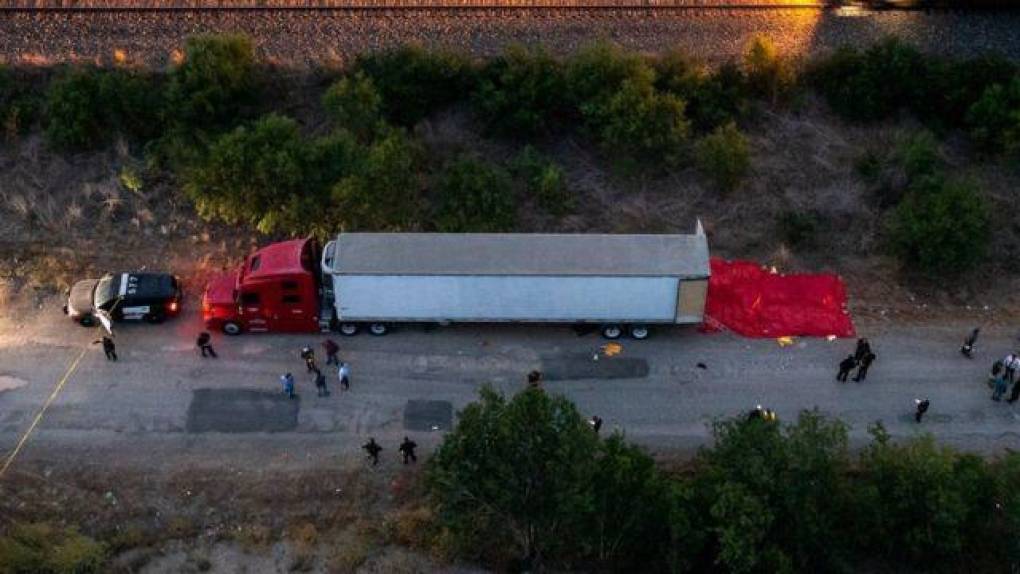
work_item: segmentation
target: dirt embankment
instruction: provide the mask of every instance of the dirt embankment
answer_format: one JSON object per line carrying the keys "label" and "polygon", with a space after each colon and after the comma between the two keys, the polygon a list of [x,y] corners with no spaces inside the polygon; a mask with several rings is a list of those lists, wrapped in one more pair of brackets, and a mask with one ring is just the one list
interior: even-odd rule
{"label": "dirt embankment", "polygon": [[963,56],[995,51],[1020,60],[1020,14],[1013,12],[889,12],[869,13],[805,10],[753,11],[700,10],[675,12],[646,12],[636,11],[491,14],[367,13],[354,14],[337,11],[188,13],[0,13],[0,62],[42,64],[71,61],[124,62],[160,67],[174,60],[188,35],[206,32],[241,32],[251,36],[264,60],[299,67],[340,65],[361,52],[407,43],[449,48],[480,56],[491,56],[510,44],[543,45],[558,53],[568,53],[597,38],[607,38],[635,51],[656,52],[678,46],[704,61],[717,62],[738,57],[753,36],[762,34],[772,38],[785,53],[808,56],[844,45],[865,45],[894,34],[926,51]]}

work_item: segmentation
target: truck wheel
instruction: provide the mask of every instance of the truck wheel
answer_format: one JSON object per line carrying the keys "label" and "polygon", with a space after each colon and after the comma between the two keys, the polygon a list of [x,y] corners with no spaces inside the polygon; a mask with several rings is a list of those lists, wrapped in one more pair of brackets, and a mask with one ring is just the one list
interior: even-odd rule
{"label": "truck wheel", "polygon": [[386,324],[382,323],[373,323],[369,325],[369,330],[372,335],[378,336],[382,336],[388,333],[388,328]]}
{"label": "truck wheel", "polygon": [[640,325],[635,325],[630,328],[630,335],[633,339],[637,340],[641,340],[646,339],[649,335],[649,330],[646,326]]}
{"label": "truck wheel", "polygon": [[605,325],[602,329],[602,334],[604,338],[612,340],[617,339],[622,335],[622,330],[620,326],[616,325]]}
{"label": "truck wheel", "polygon": [[353,336],[357,334],[359,330],[358,324],[354,323],[340,323],[338,331],[345,336]]}
{"label": "truck wheel", "polygon": [[85,327],[89,327],[94,326],[95,322],[94,317],[87,315],[79,318],[79,324]]}
{"label": "truck wheel", "polygon": [[228,321],[223,324],[222,329],[223,333],[230,336],[235,336],[241,334],[243,330],[241,326],[237,323],[232,321]]}

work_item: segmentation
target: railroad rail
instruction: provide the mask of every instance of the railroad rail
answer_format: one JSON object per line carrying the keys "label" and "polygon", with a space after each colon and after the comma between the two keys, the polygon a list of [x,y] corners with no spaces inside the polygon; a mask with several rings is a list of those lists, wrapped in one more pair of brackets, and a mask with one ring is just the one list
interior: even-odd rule
{"label": "railroad rail", "polygon": [[130,11],[145,10],[317,10],[328,9],[371,8],[560,8],[568,7],[591,8],[607,7],[717,9],[784,9],[797,8],[816,9],[837,5],[839,0],[0,0],[0,10],[17,11],[36,10],[99,11],[120,10]]}

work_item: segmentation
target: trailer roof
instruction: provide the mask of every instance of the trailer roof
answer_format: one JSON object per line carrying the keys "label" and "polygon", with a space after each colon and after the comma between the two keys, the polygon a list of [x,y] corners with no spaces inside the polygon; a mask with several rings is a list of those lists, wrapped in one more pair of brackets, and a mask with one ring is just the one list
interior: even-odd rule
{"label": "trailer roof", "polygon": [[338,274],[397,275],[515,275],[552,276],[653,276],[708,277],[710,273],[707,239],[698,225],[699,232],[692,235],[530,234],[382,233],[342,233],[337,237],[337,254],[332,271]]}

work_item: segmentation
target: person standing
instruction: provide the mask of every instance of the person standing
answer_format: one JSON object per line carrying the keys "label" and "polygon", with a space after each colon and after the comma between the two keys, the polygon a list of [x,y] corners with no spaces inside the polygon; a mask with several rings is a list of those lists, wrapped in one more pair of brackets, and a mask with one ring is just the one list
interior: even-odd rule
{"label": "person standing", "polygon": [[855,350],[853,357],[855,361],[860,362],[864,356],[870,353],[871,349],[870,344],[867,338],[858,338]]}
{"label": "person standing", "polygon": [[595,433],[598,434],[603,424],[603,420],[597,415],[593,415],[591,418],[590,423]]}
{"label": "person standing", "polygon": [[211,337],[210,333],[203,331],[199,335],[196,341],[196,346],[200,349],[202,358],[204,358],[210,355],[213,359],[218,357],[211,344]]}
{"label": "person standing", "polygon": [[915,415],[915,419],[917,423],[921,423],[924,415],[928,410],[930,406],[930,401],[926,398],[924,399],[915,399],[916,409]]}
{"label": "person standing", "polygon": [[367,453],[368,457],[372,459],[372,466],[377,466],[379,459],[379,454],[383,449],[375,441],[374,437],[370,437],[369,442],[362,447]]}
{"label": "person standing", "polygon": [[1007,399],[1007,403],[1011,404],[1015,403],[1020,397],[1020,380],[1016,380],[1013,384],[1009,399]]}
{"label": "person standing", "polygon": [[400,444],[399,449],[403,456],[403,462],[405,465],[411,462],[416,463],[417,459],[415,453],[416,443],[412,441],[406,436],[405,436],[402,443]]}
{"label": "person standing", "polygon": [[527,383],[530,388],[541,388],[542,374],[539,370],[534,370],[529,372],[527,376]]}
{"label": "person standing", "polygon": [[1004,372],[1004,376],[1009,384],[1014,380],[1015,368],[1014,364],[1017,358],[1015,354],[1009,353],[1002,361]]}
{"label": "person standing", "polygon": [[326,377],[321,371],[317,371],[315,377],[315,384],[317,391],[317,396],[322,397],[329,395],[326,385]]}
{"label": "person standing", "polygon": [[848,355],[839,365],[839,369],[836,380],[843,383],[847,382],[850,371],[858,364],[853,355]]}
{"label": "person standing", "polygon": [[306,346],[302,348],[300,355],[305,362],[307,370],[307,372],[312,372],[317,370],[314,356],[314,352],[311,348]]}
{"label": "person standing", "polygon": [[340,361],[338,367],[338,373],[339,383],[342,391],[347,391],[350,387],[350,371],[348,363]]}
{"label": "person standing", "polygon": [[866,354],[862,356],[859,362],[858,370],[853,379],[854,382],[859,382],[866,379],[867,373],[870,366],[877,357],[874,353],[869,350]]}
{"label": "person standing", "polygon": [[100,340],[93,341],[93,344],[101,344],[106,358],[107,360],[116,362],[118,359],[116,352],[116,346],[112,338],[108,336],[102,336]]}
{"label": "person standing", "polygon": [[280,381],[282,388],[282,392],[290,398],[293,399],[296,395],[294,389],[294,378],[291,373],[288,372],[280,377]]}
{"label": "person standing", "polygon": [[994,390],[991,398],[994,401],[1000,401],[1007,390],[1008,386],[1005,380],[1000,373],[999,375],[995,377],[993,385]]}
{"label": "person standing", "polygon": [[331,339],[326,339],[322,344],[323,347],[326,354],[326,365],[339,365],[339,360],[338,356],[339,348],[337,343]]}
{"label": "person standing", "polygon": [[973,359],[973,351],[981,328],[975,327],[966,338],[960,350],[963,355],[969,359]]}

